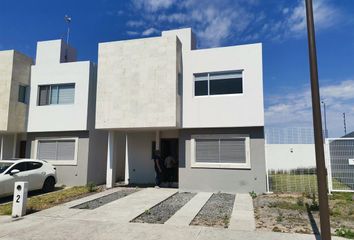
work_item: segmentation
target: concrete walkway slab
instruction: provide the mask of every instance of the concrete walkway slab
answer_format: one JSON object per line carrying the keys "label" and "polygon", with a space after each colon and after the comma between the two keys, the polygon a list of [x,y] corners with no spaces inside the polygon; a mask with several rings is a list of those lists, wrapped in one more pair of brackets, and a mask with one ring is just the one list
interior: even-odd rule
{"label": "concrete walkway slab", "polygon": [[88,210],[80,209],[71,209],[71,207],[73,207],[82,203],[86,202],[105,196],[119,191],[125,188],[114,188],[112,189],[106,190],[102,192],[93,194],[88,196],[65,203],[58,206],[43,210],[37,213],[33,214],[33,216],[38,216],[42,217],[45,216],[53,218],[60,218],[73,216],[81,212],[84,212]]}
{"label": "concrete walkway slab", "polygon": [[178,211],[168,220],[164,224],[171,225],[184,226],[188,226],[204,205],[208,200],[211,197],[212,193],[208,193],[204,192],[203,193],[199,193],[195,196],[186,204]]}
{"label": "concrete walkway slab", "polygon": [[107,221],[113,221],[119,223],[127,223],[135,218],[147,210],[161,202],[176,193],[178,191],[175,189],[162,189],[148,188],[137,192],[136,192],[125,197],[112,202],[95,209],[91,210],[85,210],[78,213],[73,216],[73,218],[78,219],[84,220]]}
{"label": "concrete walkway slab", "polygon": [[254,217],[254,214],[253,201],[250,195],[248,194],[236,194],[235,200],[232,213],[230,220],[229,229],[233,230],[246,231],[255,231],[256,229],[256,225]]}

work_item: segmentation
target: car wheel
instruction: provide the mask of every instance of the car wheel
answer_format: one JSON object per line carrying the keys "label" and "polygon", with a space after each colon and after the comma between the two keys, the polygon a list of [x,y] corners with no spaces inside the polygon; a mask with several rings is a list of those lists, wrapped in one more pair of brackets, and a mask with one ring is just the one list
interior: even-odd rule
{"label": "car wheel", "polygon": [[48,177],[45,181],[43,185],[42,191],[46,193],[49,192],[53,191],[55,186],[55,179],[52,177]]}

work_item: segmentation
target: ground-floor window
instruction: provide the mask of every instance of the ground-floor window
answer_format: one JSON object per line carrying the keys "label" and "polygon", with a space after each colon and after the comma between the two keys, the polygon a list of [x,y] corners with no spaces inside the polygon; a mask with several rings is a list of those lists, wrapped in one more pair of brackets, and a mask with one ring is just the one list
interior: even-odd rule
{"label": "ground-floor window", "polygon": [[36,159],[45,160],[55,165],[77,165],[77,150],[78,138],[46,138],[36,139]]}
{"label": "ground-floor window", "polygon": [[191,145],[191,167],[214,168],[250,168],[250,140],[248,136],[234,135],[224,134],[226,135],[196,135],[192,136]]}

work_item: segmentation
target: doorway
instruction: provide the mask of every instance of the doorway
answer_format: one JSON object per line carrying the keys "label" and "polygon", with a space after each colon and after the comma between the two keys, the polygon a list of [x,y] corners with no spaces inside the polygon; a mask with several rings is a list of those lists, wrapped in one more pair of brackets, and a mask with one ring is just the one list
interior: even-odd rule
{"label": "doorway", "polygon": [[166,181],[174,183],[174,185],[178,185],[178,176],[179,156],[179,148],[178,139],[162,139],[160,140],[160,144],[161,158],[165,160],[172,157],[173,160],[172,169],[166,169]]}
{"label": "doorway", "polygon": [[27,142],[25,141],[20,141],[19,152],[19,158],[26,158],[26,148]]}
{"label": "doorway", "polygon": [[[164,161],[165,163],[166,158],[171,157],[174,159],[172,166],[173,165],[172,169],[166,169],[165,167],[164,181],[162,182],[168,182],[172,183],[172,187],[178,187],[178,180],[179,158],[179,143],[177,138],[163,138],[161,139],[160,140],[160,149],[161,157]],[[156,143],[154,140],[152,143],[152,156],[153,158],[154,151],[156,148]]]}

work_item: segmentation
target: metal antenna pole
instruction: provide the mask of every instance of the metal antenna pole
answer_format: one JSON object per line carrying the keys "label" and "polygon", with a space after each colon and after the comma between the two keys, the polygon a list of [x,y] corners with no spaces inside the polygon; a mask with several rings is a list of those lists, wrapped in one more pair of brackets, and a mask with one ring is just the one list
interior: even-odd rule
{"label": "metal antenna pole", "polygon": [[64,18],[65,22],[66,20],[67,26],[67,37],[66,42],[68,46],[69,44],[70,30],[70,25],[72,18],[67,15],[65,15]]}
{"label": "metal antenna pole", "polygon": [[343,114],[344,128],[344,135],[347,135],[346,122],[346,115],[344,112]]}
{"label": "metal antenna pole", "polygon": [[320,218],[321,240],[331,240],[330,224],[329,213],[328,198],[327,177],[324,154],[323,135],[322,130],[321,111],[320,98],[318,78],[317,57],[314,22],[313,11],[313,5],[312,0],[305,0],[306,8],[307,29],[308,35],[309,56],[310,64],[311,86],[313,120],[315,143],[316,157],[317,177]]}
{"label": "metal antenna pole", "polygon": [[70,23],[68,23],[67,32],[67,41],[66,41],[68,45],[69,43],[70,29]]}
{"label": "metal antenna pole", "polygon": [[328,135],[327,122],[326,108],[326,104],[323,100],[321,103],[323,104],[324,108],[324,118],[325,132],[325,138],[328,138]]}

